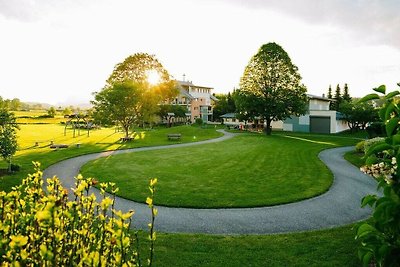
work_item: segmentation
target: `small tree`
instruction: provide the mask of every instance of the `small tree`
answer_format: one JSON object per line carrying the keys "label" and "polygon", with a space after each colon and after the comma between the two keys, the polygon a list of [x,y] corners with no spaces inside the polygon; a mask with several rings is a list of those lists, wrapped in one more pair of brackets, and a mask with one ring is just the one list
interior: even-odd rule
{"label": "small tree", "polygon": [[343,91],[342,100],[343,101],[345,101],[350,102],[352,99],[349,93],[348,85],[349,84],[345,83]]}
{"label": "small tree", "polygon": [[54,117],[56,114],[56,109],[54,107],[50,107],[47,111],[49,117],[55,118]]}
{"label": "small tree", "polygon": [[334,101],[331,106],[331,109],[334,110],[338,111],[341,103],[342,101],[341,90],[339,84],[337,84],[337,85],[334,97]]}
{"label": "small tree", "polygon": [[131,82],[126,81],[121,83],[115,83],[113,86],[106,88],[99,92],[94,92],[95,100],[91,102],[94,108],[94,116],[95,120],[107,125],[112,125],[118,122],[124,130],[126,139],[128,138],[131,127],[134,123],[138,121],[140,114],[140,110],[142,106],[143,87],[141,85]]}
{"label": "small tree", "polygon": [[364,103],[343,101],[340,105],[339,109],[352,132],[356,131],[360,129],[365,129],[367,124],[378,120],[378,114],[374,107],[371,103],[363,102]]}
{"label": "small tree", "polygon": [[333,95],[332,94],[332,89],[330,84],[328,90],[327,98],[332,99]]}
{"label": "small tree", "polygon": [[240,81],[240,87],[237,91],[238,96],[235,102],[238,113],[251,117],[258,116],[266,121],[265,130],[266,135],[271,135],[271,121],[283,120],[293,115],[301,115],[305,113],[308,100],[306,93],[306,88],[301,82],[301,77],[296,66],[292,63],[290,58],[286,52],[282,47],[275,43],[269,43],[264,45],[259,49],[258,53],[253,56],[245,69]]}
{"label": "small tree", "polygon": [[14,113],[10,113],[7,109],[0,109],[0,154],[5,161],[8,162],[8,169],[11,173],[12,156],[13,157],[17,150],[18,145],[17,142],[17,137],[16,132],[19,128],[16,122],[16,117],[15,119]]}
{"label": "small tree", "polygon": [[72,114],[72,110],[68,107],[65,107],[62,112],[62,113],[64,116],[68,116]]}

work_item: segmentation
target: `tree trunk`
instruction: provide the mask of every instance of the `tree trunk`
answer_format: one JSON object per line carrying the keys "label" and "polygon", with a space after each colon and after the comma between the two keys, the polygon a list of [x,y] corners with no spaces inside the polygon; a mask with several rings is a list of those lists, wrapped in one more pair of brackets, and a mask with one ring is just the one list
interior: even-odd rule
{"label": "tree trunk", "polygon": [[128,138],[129,136],[129,126],[124,126],[126,125],[123,126],[125,133],[125,138]]}
{"label": "tree trunk", "polygon": [[10,174],[12,170],[11,166],[12,164],[11,159],[11,155],[9,158],[8,171]]}
{"label": "tree trunk", "polygon": [[271,135],[272,130],[271,127],[271,119],[267,119],[266,121],[266,125],[264,129],[265,134],[267,135]]}

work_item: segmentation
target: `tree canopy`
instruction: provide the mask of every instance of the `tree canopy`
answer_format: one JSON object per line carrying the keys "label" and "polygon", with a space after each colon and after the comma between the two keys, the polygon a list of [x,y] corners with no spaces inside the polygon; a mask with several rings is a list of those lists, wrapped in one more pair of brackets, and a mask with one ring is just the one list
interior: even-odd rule
{"label": "tree canopy", "polygon": [[95,110],[93,115],[95,120],[107,125],[112,125],[119,123],[125,131],[125,138],[129,137],[129,131],[133,123],[137,122],[140,116],[140,112],[142,105],[142,99],[144,91],[142,85],[128,81],[123,82],[116,82],[111,86],[103,89],[102,91],[95,93],[95,100],[90,102],[93,104]]}
{"label": "tree canopy", "polygon": [[126,81],[130,81],[139,84],[148,84],[150,83],[149,78],[157,79],[156,84],[150,84],[154,86],[153,91],[163,100],[173,99],[179,92],[175,83],[175,81],[171,80],[168,72],[156,58],[154,55],[150,55],[146,53],[137,53],[126,58],[122,63],[118,63],[109,77],[106,82],[106,87],[111,86],[115,83],[120,83]]}
{"label": "tree canopy", "polygon": [[221,120],[220,117],[221,116],[227,113],[232,113],[236,111],[235,101],[234,101],[233,97],[229,91],[228,94],[216,94],[215,96],[218,100],[213,108],[213,119],[217,121]]}
{"label": "tree canopy", "polygon": [[158,105],[164,101],[174,98],[179,92],[175,81],[171,80],[168,73],[153,55],[142,53],[137,53],[126,58],[123,62],[116,65],[112,73],[107,80],[104,88],[99,92],[94,92],[95,100],[91,102],[94,106],[94,116],[95,120],[104,124],[112,124],[119,123],[123,128],[128,138],[130,128],[135,124],[153,123],[159,109]]}
{"label": "tree canopy", "polygon": [[378,113],[372,104],[368,102],[348,101],[344,101],[340,104],[339,109],[348,125],[351,131],[356,131],[360,129],[365,129],[367,124],[379,120]]}
{"label": "tree canopy", "polygon": [[261,46],[258,52],[251,59],[245,69],[240,81],[240,87],[235,98],[236,107],[240,115],[251,117],[258,116],[265,120],[266,124],[265,130],[266,134],[271,134],[271,121],[283,120],[293,115],[301,115],[305,113],[308,101],[306,93],[306,88],[301,82],[301,77],[296,66],[292,63],[290,58],[284,49],[276,43],[269,43]]}

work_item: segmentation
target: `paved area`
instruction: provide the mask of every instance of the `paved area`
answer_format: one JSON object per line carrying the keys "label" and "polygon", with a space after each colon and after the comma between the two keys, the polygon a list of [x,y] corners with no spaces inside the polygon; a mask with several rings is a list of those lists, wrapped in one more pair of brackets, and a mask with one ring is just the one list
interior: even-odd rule
{"label": "paved area", "polygon": [[[306,200],[294,203],[269,207],[253,208],[213,209],[196,209],[180,208],[158,207],[159,212],[155,225],[157,231],[166,232],[202,233],[215,234],[266,234],[303,231],[327,228],[343,225],[368,218],[371,213],[370,209],[360,207],[361,198],[367,194],[376,193],[377,184],[372,178],[362,173],[355,167],[343,159],[343,154],[353,148],[343,147],[321,151],[319,157],[328,167],[334,175],[334,181],[329,191],[319,196]],[[124,153],[192,146],[218,142],[231,138],[235,135],[224,131],[225,135],[219,138],[193,143],[131,149],[98,153],[81,156],[62,161],[51,166],[44,171],[44,177],[58,176],[65,187],[69,188],[73,187],[74,177],[78,174],[81,166],[91,160],[102,157]],[[150,210],[146,205],[121,198],[117,198],[115,208],[125,211],[135,209],[134,222],[134,228],[146,229],[150,219]],[[99,191],[93,188],[93,193],[99,195]]]}

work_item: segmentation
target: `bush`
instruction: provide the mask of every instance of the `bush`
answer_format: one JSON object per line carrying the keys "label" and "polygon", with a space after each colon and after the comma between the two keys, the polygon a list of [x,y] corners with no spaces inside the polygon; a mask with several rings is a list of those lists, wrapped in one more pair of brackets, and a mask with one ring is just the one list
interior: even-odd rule
{"label": "bush", "polygon": [[360,153],[364,153],[365,140],[358,142],[355,147],[356,152]]}
{"label": "bush", "polygon": [[195,124],[198,125],[202,125],[203,124],[203,120],[201,118],[197,118],[195,121]]}
{"label": "bush", "polygon": [[382,137],[386,135],[385,132],[385,127],[384,123],[380,122],[374,122],[370,124],[366,129],[368,136],[368,138],[373,138],[381,136]]}
{"label": "bush", "polygon": [[[113,183],[100,183],[102,198],[98,204],[94,194],[89,194],[89,189],[97,182],[92,178],[85,179],[80,176],[76,178],[76,187],[72,190],[75,201],[68,201],[68,190],[63,188],[56,177],[47,180],[46,191],[43,187],[42,173],[39,169],[39,164],[35,162],[36,172],[23,180],[21,185],[15,188],[10,193],[0,192],[0,251],[2,266],[140,266],[140,259],[137,236],[130,231],[132,211],[125,213],[114,210],[115,194],[118,190]],[[154,221],[157,211],[153,206],[154,186],[158,180],[153,178],[150,182],[151,197],[147,198],[146,202],[151,209],[152,217],[150,228],[150,258],[147,263],[152,264],[153,246],[155,235],[153,228]],[[105,190],[110,190],[113,195],[111,198],[105,195]]]}
{"label": "bush", "polygon": [[385,138],[381,137],[374,137],[376,138],[369,139],[364,141],[364,152],[368,151],[370,147],[371,147],[376,144],[380,143],[384,143],[385,142]]}
{"label": "bush", "polygon": [[11,164],[11,170],[12,172],[16,172],[20,171],[21,167],[20,165],[16,164]]}

